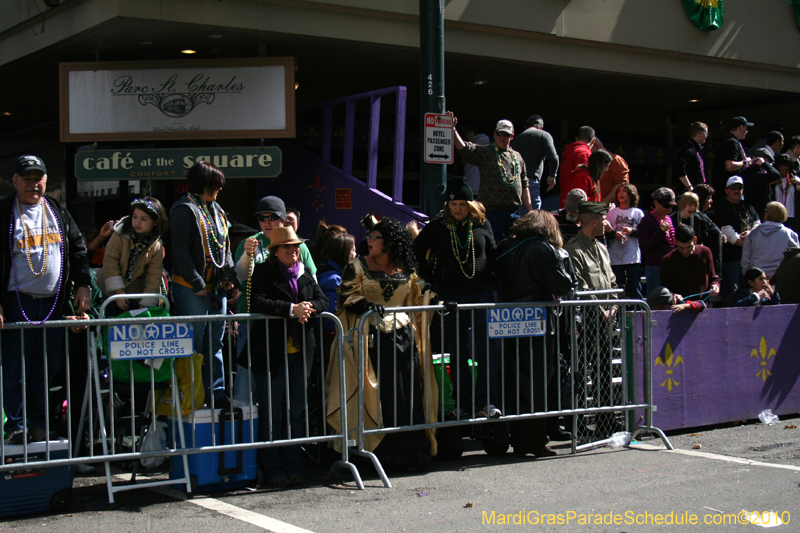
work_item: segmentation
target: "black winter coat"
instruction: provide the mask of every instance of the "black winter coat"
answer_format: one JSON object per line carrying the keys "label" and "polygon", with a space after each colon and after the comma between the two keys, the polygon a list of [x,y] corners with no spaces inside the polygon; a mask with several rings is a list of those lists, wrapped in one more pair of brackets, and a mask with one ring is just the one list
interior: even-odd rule
{"label": "black winter coat", "polygon": [[[251,370],[266,375],[270,369],[273,373],[282,367],[287,353],[288,331],[287,320],[298,321],[294,318],[289,318],[292,304],[289,286],[279,266],[272,261],[268,260],[255,266],[251,283],[252,296],[250,309],[252,313],[259,313],[287,319],[283,320],[270,319],[267,325],[264,319],[252,321],[248,336],[252,365],[249,365],[247,350],[243,350],[238,360],[239,364],[245,367],[251,366]],[[305,339],[304,353],[309,371],[314,353],[315,337],[312,325],[317,321],[315,317],[327,310],[329,302],[324,293],[306,269],[298,280],[298,302],[309,301],[316,312],[308,322],[299,326]],[[269,365],[267,357],[269,352]]]}

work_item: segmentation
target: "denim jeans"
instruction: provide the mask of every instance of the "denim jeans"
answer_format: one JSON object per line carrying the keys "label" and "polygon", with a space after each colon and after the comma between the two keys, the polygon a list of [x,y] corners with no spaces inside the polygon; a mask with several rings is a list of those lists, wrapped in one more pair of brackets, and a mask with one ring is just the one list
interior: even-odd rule
{"label": "denim jeans", "polygon": [[[4,408],[7,419],[4,427],[7,434],[23,427],[23,417],[27,414],[27,431],[34,427],[45,428],[45,407],[49,397],[49,388],[61,368],[64,328],[47,328],[41,329],[7,330],[2,333],[2,359]],[[53,305],[54,298],[37,299],[20,293],[18,303],[16,293],[9,292],[6,296],[5,321],[9,323],[14,322],[26,322],[20,307],[20,302],[29,320],[39,321],[45,318]],[[49,320],[59,320],[63,318],[59,311],[55,310]],[[45,381],[45,364],[47,369],[47,381]],[[23,359],[25,372],[23,377]],[[25,394],[23,398],[23,382]]]}
{"label": "denim jeans", "polygon": [[[204,364],[202,374],[206,397],[206,404],[211,404],[212,392],[215,401],[226,396],[222,344],[225,322],[220,320],[212,322],[193,322],[194,335],[193,342],[194,351],[203,355]],[[221,304],[221,309],[212,309],[212,295],[197,296],[192,289],[174,282],[170,288],[176,308],[174,315],[188,316],[217,315],[225,315],[227,302],[225,296],[219,297]]]}
{"label": "denim jeans", "polygon": [[[536,210],[541,209],[542,205],[542,200],[540,196],[540,181],[529,181],[529,190],[531,198],[532,209]],[[520,217],[525,215],[527,212],[527,208],[523,205],[519,207],[517,212]]]}
{"label": "denim jeans", "polygon": [[545,210],[549,212],[556,212],[559,208],[559,195],[555,193],[542,199],[541,200],[541,209]]}
{"label": "denim jeans", "polygon": [[645,265],[644,270],[645,271],[646,285],[645,289],[648,297],[653,290],[660,286],[660,268],[648,265]]}
{"label": "denim jeans", "polygon": [[[254,382],[253,396],[259,407],[259,441],[274,441],[292,438],[306,437],[303,413],[305,409],[305,378],[302,352],[288,354],[280,363],[279,369],[269,377],[259,372],[249,372]],[[277,476],[299,474],[302,463],[301,449],[299,445],[268,448],[260,450],[259,463],[265,471],[267,480],[273,479]],[[287,403],[287,384],[288,386],[288,406]]]}
{"label": "denim jeans", "polygon": [[643,300],[642,294],[641,279],[642,264],[638,263],[635,264],[617,265],[612,265],[612,270],[616,277],[616,282],[618,287],[624,287],[627,298]]}
{"label": "denim jeans", "polygon": [[506,237],[508,229],[509,229],[515,220],[519,218],[519,214],[515,211],[509,211],[496,209],[491,211],[487,212],[486,217],[489,221],[491,225],[495,241],[499,242]]}
{"label": "denim jeans", "polygon": [[[237,369],[233,389],[233,400],[240,402],[249,403],[251,389],[255,399],[255,383],[249,369],[237,363]],[[242,353],[246,353],[249,330],[249,323],[245,322],[239,323],[237,338],[237,348],[236,350],[237,360]]]}
{"label": "denim jeans", "polygon": [[729,261],[727,262],[722,262],[721,273],[721,291],[720,295],[723,301],[723,306],[730,307],[734,292],[735,293],[738,288],[742,273],[740,261]]}
{"label": "denim jeans", "polygon": [[[444,339],[446,351],[450,354],[451,372],[453,379],[453,392],[457,407],[472,414],[490,404],[498,405],[497,390],[497,373],[499,358],[497,341],[488,338],[487,327],[486,310],[458,310],[444,316]],[[437,292],[438,299],[444,301],[454,301],[460,304],[477,303],[494,303],[494,293],[489,290],[473,294],[463,295]],[[469,359],[477,364],[476,380],[470,370]],[[488,343],[488,365],[487,362],[487,341]],[[470,332],[474,321],[474,330]]]}

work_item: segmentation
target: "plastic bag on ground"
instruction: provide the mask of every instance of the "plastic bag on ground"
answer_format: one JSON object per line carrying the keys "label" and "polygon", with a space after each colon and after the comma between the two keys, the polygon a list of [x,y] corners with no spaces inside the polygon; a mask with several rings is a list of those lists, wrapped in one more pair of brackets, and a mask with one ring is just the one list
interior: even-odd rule
{"label": "plastic bag on ground", "polygon": [[629,444],[631,439],[631,433],[626,431],[621,431],[613,434],[609,439],[609,447],[618,447],[625,446]]}
{"label": "plastic bag on ground", "polygon": [[771,412],[771,409],[766,409],[759,414],[759,419],[763,424],[767,425],[771,425],[775,424],[779,421],[779,417]]}

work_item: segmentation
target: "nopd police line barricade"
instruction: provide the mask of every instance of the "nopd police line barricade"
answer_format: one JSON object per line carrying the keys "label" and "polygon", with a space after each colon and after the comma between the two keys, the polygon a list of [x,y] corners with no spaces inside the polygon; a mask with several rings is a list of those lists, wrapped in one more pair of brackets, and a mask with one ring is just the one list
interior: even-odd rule
{"label": "nopd police line barricade", "polygon": [[[350,332],[358,351],[358,420],[350,420],[350,432],[356,434],[357,449],[352,452],[370,459],[386,487],[392,487],[382,465],[387,462],[400,467],[404,458],[412,463],[419,457],[397,452],[397,439],[383,451],[386,439],[408,433],[405,445],[413,447],[414,436],[423,429],[437,455],[450,460],[461,456],[464,435],[483,441],[487,454],[503,455],[511,444],[518,455],[549,456],[546,434],[562,416],[572,437],[571,453],[606,444],[614,433],[627,429],[632,439],[641,434],[654,434],[673,449],[663,432],[652,425],[652,387],[649,307],[642,300],[602,299],[617,291],[576,292],[579,298],[601,298],[550,302],[483,304],[460,304],[454,309],[445,305],[387,308],[381,317],[373,310],[363,314],[357,328]],[[640,340],[644,349],[645,402],[632,402],[633,362],[628,360],[629,313],[635,311],[646,314],[646,325]],[[411,328],[411,351],[404,349],[398,328],[383,328],[385,324],[409,314],[413,318],[407,323],[431,323],[431,348],[420,345],[416,328]],[[633,422],[633,411],[644,409],[644,422],[638,425]],[[416,321],[413,316],[423,316],[426,320]]]}
{"label": "nopd police line barricade", "polygon": [[[288,336],[287,319],[257,314],[220,315],[206,316],[176,316],[49,321],[42,324],[6,323],[0,338],[18,334],[22,347],[19,353],[0,353],[0,373],[15,363],[22,366],[21,403],[23,430],[19,446],[0,440],[0,480],[33,475],[49,469],[68,468],[70,477],[76,464],[105,465],[109,501],[113,504],[115,492],[145,486],[178,485],[190,493],[203,486],[186,456],[216,457],[211,478],[218,478],[220,484],[211,488],[223,488],[241,469],[242,455],[261,448],[279,448],[292,445],[305,446],[340,441],[341,455],[330,471],[350,470],[359,489],[364,487],[357,469],[348,459],[349,450],[355,443],[347,439],[346,432],[332,433],[324,422],[326,399],[324,385],[327,356],[323,354],[323,342],[319,342],[309,361],[303,358],[302,371],[305,378],[316,368],[312,381],[302,378],[302,428],[293,427],[288,411],[282,413],[280,403],[296,407],[296,399],[290,400],[288,353],[270,353],[269,333],[258,339],[248,336],[241,349],[250,364],[253,342],[265,346],[268,371],[266,405],[256,406],[254,381],[245,379],[245,402],[237,401],[204,415],[202,407],[215,408],[216,398],[196,398],[195,387],[203,379],[195,364],[186,364],[189,383],[180,383],[176,370],[178,359],[192,360],[192,331],[197,324],[208,325],[216,321],[227,322],[223,342],[226,391],[232,391],[237,363],[236,322],[246,327],[260,322],[282,321],[285,340]],[[172,457],[170,479],[136,483],[136,465],[160,457]],[[112,481],[111,463],[133,466],[132,481],[122,484]],[[347,338],[337,317],[327,312],[312,320],[320,325],[323,319],[336,328],[335,341],[339,346]],[[152,413],[169,415],[167,426],[170,436],[167,443],[141,447],[146,441],[159,440],[164,423],[157,423]],[[39,357],[31,360],[29,345],[34,335],[43,349]],[[275,436],[272,421],[285,420],[286,433]],[[56,349],[52,338],[63,334],[63,349]],[[3,395],[11,385],[5,382],[0,391],[0,408],[5,406]],[[36,366],[39,388],[29,387]],[[283,387],[283,399],[272,394],[275,385]],[[347,428],[346,411],[341,410],[341,428]],[[205,358],[213,377],[214,357]],[[270,429],[259,437],[258,422]],[[129,300],[153,295],[119,295]],[[344,381],[344,366],[333,369]],[[64,384],[60,388],[52,381],[56,374]],[[127,371],[123,382],[116,380],[122,369]],[[160,404],[168,392],[170,400]],[[338,400],[344,404],[344,390]],[[301,349],[307,348],[304,337]],[[84,331],[69,331],[77,327]]]}

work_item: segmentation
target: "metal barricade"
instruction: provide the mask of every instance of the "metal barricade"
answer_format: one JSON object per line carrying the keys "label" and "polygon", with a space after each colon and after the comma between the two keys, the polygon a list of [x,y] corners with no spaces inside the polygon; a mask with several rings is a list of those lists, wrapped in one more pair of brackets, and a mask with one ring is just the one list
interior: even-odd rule
{"label": "metal barricade", "polygon": [[[669,449],[673,448],[662,431],[652,425],[652,392],[649,306],[641,300],[588,299],[556,302],[526,302],[491,304],[461,304],[449,312],[445,305],[387,308],[382,318],[374,311],[367,311],[350,335],[357,340],[358,396],[358,421],[350,420],[350,431],[357,433],[357,453],[370,459],[386,487],[392,487],[383,467],[388,452],[380,450],[385,436],[425,430],[437,432],[436,451],[446,457],[460,456],[462,452],[450,453],[447,446],[459,446],[462,434],[452,432],[470,426],[469,435],[483,440],[488,454],[503,455],[510,445],[504,422],[511,424],[511,442],[518,454],[543,452],[546,441],[546,418],[563,417],[573,435],[571,453],[602,445],[615,431],[632,431],[631,437],[649,433],[661,438]],[[445,391],[449,373],[452,377],[453,398],[432,394],[429,376],[435,372],[435,356],[419,351],[403,349],[401,327],[388,328],[393,332],[381,334],[375,325],[396,322],[395,313],[438,317],[443,327],[431,337],[442,369],[434,383],[438,391]],[[646,402],[636,404],[628,398],[633,371],[627,357],[627,316],[635,310],[645,314],[647,327],[643,333]],[[628,415],[641,408],[645,413],[645,423],[634,428]],[[411,328],[411,346],[418,345],[415,328]],[[457,319],[447,319],[447,312],[459,314]],[[436,398],[436,410],[431,410],[430,399]],[[596,298],[607,297],[606,293],[591,293]],[[514,443],[514,435],[523,435]],[[388,351],[382,344],[391,343]],[[449,369],[444,367],[449,356]]]}
{"label": "metal barricade", "polygon": [[[308,382],[309,363],[302,357],[302,421],[299,428],[292,424],[289,413],[279,412],[281,405],[273,405],[272,385],[283,384],[285,405],[290,405],[288,354],[269,353],[269,337],[256,339],[248,337],[242,348],[248,362],[252,363],[251,351],[254,342],[267,346],[267,368],[272,368],[271,362],[281,360],[280,372],[269,372],[266,378],[266,405],[258,405],[256,390],[249,378],[245,386],[247,402],[232,402],[221,410],[233,420],[237,411],[260,412],[270,431],[260,439],[255,415],[236,423],[246,427],[243,433],[231,432],[221,437],[215,426],[227,426],[225,422],[212,415],[212,430],[207,438],[200,435],[198,413],[205,403],[194,395],[195,383],[203,377],[194,371],[195,365],[189,364],[189,383],[182,388],[174,370],[169,372],[166,391],[170,393],[171,403],[165,407],[171,412],[168,423],[171,436],[164,450],[141,451],[141,444],[153,426],[152,419],[143,426],[139,417],[161,412],[158,402],[162,399],[162,388],[156,380],[153,365],[144,371],[147,378],[139,387],[134,381],[134,362],[129,360],[129,382],[120,383],[115,380],[114,366],[103,348],[101,328],[139,325],[144,329],[153,325],[184,323],[208,325],[216,321],[227,322],[223,354],[226,390],[232,392],[237,359],[234,323],[252,325],[259,321],[283,323],[284,338],[288,338],[288,319],[256,314],[221,315],[205,316],[174,316],[140,318],[48,321],[42,324],[7,323],[0,335],[12,335],[36,329],[44,340],[43,353],[47,354],[47,331],[64,330],[64,352],[69,353],[76,349],[83,352],[81,357],[65,357],[66,390],[62,393],[69,399],[63,414],[63,427],[52,427],[54,395],[49,386],[41,390],[44,407],[44,435],[57,432],[67,436],[56,440],[44,437],[34,453],[29,451],[28,407],[34,391],[26,390],[26,380],[22,380],[22,405],[25,435],[20,456],[13,464],[7,456],[8,443],[0,441],[0,472],[5,473],[33,468],[105,464],[109,502],[114,503],[114,494],[122,490],[163,485],[182,485],[190,495],[193,491],[187,455],[215,454],[291,446],[324,445],[338,441],[342,456],[332,465],[331,474],[346,469],[350,471],[359,489],[365,488],[357,469],[349,460],[349,452],[355,442],[348,439],[345,431],[331,432],[325,422],[327,403],[324,372],[315,373],[315,383]],[[130,481],[122,484],[112,480],[111,464],[138,462],[157,457],[168,457],[182,464],[184,475],[144,483],[136,482],[136,468]],[[314,321],[326,320],[336,328],[334,340],[339,350],[347,339],[337,316],[322,312]],[[50,384],[47,362],[31,361],[25,356],[29,351],[23,337],[21,353],[12,355],[19,358],[24,371],[26,364],[40,366],[44,373],[44,383]],[[272,434],[272,421],[279,418],[288,419],[285,437]],[[68,328],[77,326],[88,328],[79,346],[69,337]],[[320,341],[310,361],[324,368],[327,364]],[[124,402],[130,402],[126,417],[118,418],[123,390],[127,388]],[[0,351],[0,381],[7,362],[9,355]],[[341,428],[348,428],[346,409],[340,413]],[[330,370],[344,380],[344,364]],[[209,408],[216,408],[216,399],[212,396],[204,401]],[[62,456],[50,452],[56,444],[65,450]],[[208,357],[209,374],[213,376],[214,357]],[[311,388],[319,392],[310,406]],[[311,423],[314,409],[318,413],[319,423]],[[154,295],[119,295],[128,299]],[[2,387],[0,391],[0,407],[4,406]],[[346,403],[343,389],[338,401]],[[81,362],[80,369],[72,371],[77,362]]]}

